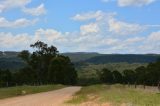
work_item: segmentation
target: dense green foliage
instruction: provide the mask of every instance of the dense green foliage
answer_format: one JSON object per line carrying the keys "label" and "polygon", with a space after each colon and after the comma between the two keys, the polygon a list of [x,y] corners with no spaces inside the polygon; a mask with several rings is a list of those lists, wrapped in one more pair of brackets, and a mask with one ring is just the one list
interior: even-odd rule
{"label": "dense green foliage", "polygon": [[111,71],[107,69],[104,68],[101,72],[100,75],[100,79],[102,82],[109,83],[113,83],[113,75]]}
{"label": "dense green foliage", "polygon": [[60,56],[53,58],[51,61],[51,62],[49,66],[48,77],[50,82],[52,82],[64,84],[76,84],[77,80],[76,81],[77,77],[77,74],[74,67],[72,63],[71,63],[69,58],[64,56]]}
{"label": "dense green foliage", "polygon": [[[71,62],[69,58],[64,56],[60,55],[56,47],[52,46],[48,47],[48,45],[40,41],[35,42],[37,43],[31,45],[32,48],[35,48],[35,51],[32,53],[26,50],[22,51],[18,56],[26,63],[26,66],[25,67],[20,69],[19,71],[12,73],[9,71],[1,71],[2,74],[0,74],[0,82],[2,83],[6,83],[7,87],[13,85],[9,83],[14,83],[20,85],[26,84],[30,84],[35,85],[52,83],[69,84],[75,84],[77,80],[77,74],[73,64]],[[3,86],[3,84],[0,85]]]}
{"label": "dense green foliage", "polygon": [[[146,63],[141,64],[143,63],[109,63],[107,64],[96,64],[98,65],[92,64],[87,64],[77,67],[76,67],[78,71],[78,79],[79,77],[78,83],[81,85],[88,85],[100,83],[99,76],[99,75],[104,68],[106,68],[114,73],[114,76],[113,76],[115,79],[114,81],[118,83],[122,82],[122,79],[118,77],[121,77],[121,73],[125,70],[134,70],[139,67],[144,66],[142,67],[147,67],[148,64]],[[113,71],[118,70],[115,72]],[[119,79],[116,79],[117,77]],[[116,81],[117,80],[119,81]]]}
{"label": "dense green foliage", "polygon": [[113,72],[105,68],[103,69],[99,75],[102,82],[111,84],[114,83],[130,84],[134,84],[137,85],[135,84],[152,85],[157,86],[160,82],[160,61],[158,61],[154,63],[150,63],[147,67],[142,66],[137,68],[134,70],[125,70],[121,73],[120,73],[117,71],[113,71]]}
{"label": "dense green foliage", "polygon": [[12,73],[8,70],[0,70],[0,87],[3,86],[7,85],[5,86],[7,86],[12,84],[12,78],[13,80],[12,75]]}

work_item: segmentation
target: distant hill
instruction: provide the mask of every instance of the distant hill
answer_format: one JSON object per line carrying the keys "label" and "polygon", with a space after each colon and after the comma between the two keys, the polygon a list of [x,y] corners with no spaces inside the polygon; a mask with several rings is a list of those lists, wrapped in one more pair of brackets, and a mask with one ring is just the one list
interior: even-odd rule
{"label": "distant hill", "polygon": [[77,62],[84,61],[91,58],[98,56],[101,56],[101,54],[93,52],[75,52],[73,53],[61,53],[64,55],[70,57],[71,61],[73,62]]}
{"label": "distant hill", "polygon": [[19,52],[10,51],[6,51],[4,52],[0,51],[0,69],[7,69],[16,70],[25,66],[25,63],[19,58],[17,56]]}
{"label": "distant hill", "polygon": [[[159,57],[160,55],[154,54],[143,55],[137,54],[101,54],[93,52],[94,53],[86,52],[75,52],[71,53],[62,53],[63,55],[68,56],[70,57],[71,61],[77,65],[81,65],[82,63],[97,64],[115,63],[123,62],[132,63],[147,63],[156,61]],[[23,67],[24,65],[25,67],[25,63],[19,58],[17,56],[19,52],[9,51],[1,52],[0,50],[0,68],[3,69],[11,69],[15,70]]]}
{"label": "distant hill", "polygon": [[148,63],[156,61],[160,56],[160,55],[152,54],[147,54],[149,55],[145,54],[105,54],[103,55],[97,56],[87,59],[83,61],[80,62],[82,62],[95,64],[99,64],[112,63],[126,62],[129,63]]}
{"label": "distant hill", "polygon": [[17,57],[17,56],[19,52],[11,51],[3,51],[5,52],[0,51],[0,58],[3,57]]}

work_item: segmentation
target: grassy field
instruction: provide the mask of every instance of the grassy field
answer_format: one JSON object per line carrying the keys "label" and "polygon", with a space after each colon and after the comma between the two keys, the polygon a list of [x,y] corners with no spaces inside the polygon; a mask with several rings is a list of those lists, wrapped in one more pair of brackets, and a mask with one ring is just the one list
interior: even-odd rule
{"label": "grassy field", "polygon": [[4,88],[0,88],[0,99],[2,99],[10,97],[19,96],[28,94],[32,94],[37,93],[49,91],[59,89],[64,87],[66,86],[60,85],[44,85],[42,86],[20,86],[14,87]]}
{"label": "grassy field", "polygon": [[[157,92],[159,91],[149,90],[144,90],[141,88],[136,88],[138,89],[132,88],[130,88],[126,86],[120,85],[93,85],[91,86],[84,87],[80,90],[82,91],[77,92],[72,99],[73,100],[68,101],[69,104],[73,104],[76,105],[78,104],[91,103],[87,105],[91,105],[100,104],[102,105],[107,103],[109,106],[122,106],[120,105],[127,106],[160,106],[160,93]],[[104,106],[108,106],[108,105],[104,105]]]}

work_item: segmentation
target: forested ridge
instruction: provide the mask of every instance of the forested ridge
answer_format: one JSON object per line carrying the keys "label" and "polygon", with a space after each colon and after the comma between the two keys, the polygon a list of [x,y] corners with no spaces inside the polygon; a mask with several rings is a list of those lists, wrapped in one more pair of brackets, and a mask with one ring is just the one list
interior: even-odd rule
{"label": "forested ridge", "polygon": [[[160,55],[158,54],[101,54],[97,53],[81,52],[77,52],[73,53],[60,53],[61,55],[68,56],[75,65],[77,68],[85,63],[90,64],[101,64],[116,63],[120,63],[124,62],[129,63],[147,63],[154,62],[158,59]],[[16,70],[21,68],[25,66],[26,65],[22,60],[22,59],[18,57],[18,54],[21,52],[7,51],[5,52],[0,52],[0,68],[3,69],[9,69]]]}

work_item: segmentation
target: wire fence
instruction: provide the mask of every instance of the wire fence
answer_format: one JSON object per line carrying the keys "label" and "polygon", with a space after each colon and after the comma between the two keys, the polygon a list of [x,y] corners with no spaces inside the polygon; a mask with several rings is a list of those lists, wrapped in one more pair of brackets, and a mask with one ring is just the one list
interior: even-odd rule
{"label": "wire fence", "polygon": [[10,82],[0,82],[0,88],[12,87],[19,86],[27,85],[30,86],[34,86],[47,85],[54,84],[52,83],[44,83],[40,82],[28,83],[24,83]]}
{"label": "wire fence", "polygon": [[20,85],[18,83],[14,82],[0,82],[0,88],[11,87]]}
{"label": "wire fence", "polygon": [[[44,83],[40,82],[28,83],[24,83],[10,82],[0,82],[0,88],[14,87],[18,86],[22,86],[26,85],[31,86],[37,86],[46,85],[55,84],[53,83]],[[138,85],[134,86],[136,85],[130,85],[124,84],[123,83],[124,87],[128,87],[138,89],[143,89],[149,91],[153,91],[160,92],[160,83],[156,86],[145,86],[144,88],[144,85]]]}

